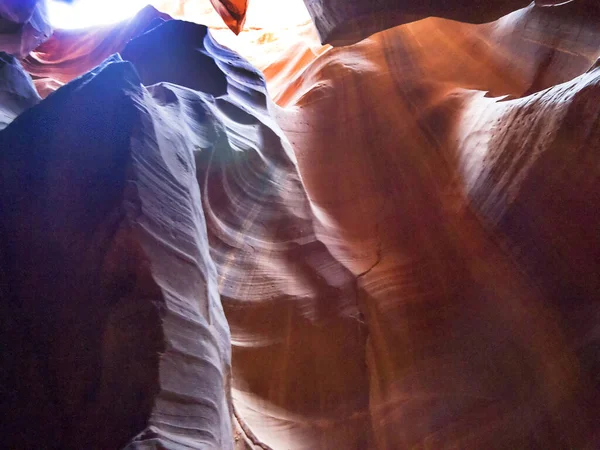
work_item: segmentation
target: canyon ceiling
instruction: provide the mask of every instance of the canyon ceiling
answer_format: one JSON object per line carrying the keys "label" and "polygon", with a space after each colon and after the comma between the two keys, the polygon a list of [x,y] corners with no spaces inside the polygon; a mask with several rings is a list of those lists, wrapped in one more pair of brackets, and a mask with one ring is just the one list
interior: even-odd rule
{"label": "canyon ceiling", "polygon": [[595,450],[600,446],[600,6],[596,0],[550,1],[414,0],[305,0],[306,10],[282,8],[266,21],[266,0],[210,0],[215,13],[204,25],[193,0],[155,2],[130,19],[111,25],[73,30],[52,29],[43,0],[0,0],[0,449],[430,450]]}

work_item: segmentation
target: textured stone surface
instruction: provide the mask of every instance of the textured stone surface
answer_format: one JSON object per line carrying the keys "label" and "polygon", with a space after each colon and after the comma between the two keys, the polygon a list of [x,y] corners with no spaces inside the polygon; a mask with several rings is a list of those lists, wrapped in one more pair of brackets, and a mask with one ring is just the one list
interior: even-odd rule
{"label": "textured stone surface", "polygon": [[148,5],[132,18],[112,26],[77,30],[56,30],[48,41],[39,46],[29,55],[22,62],[25,69],[38,80],[36,84],[44,83],[43,88],[55,88],[94,68],[114,53],[121,51],[127,42],[138,35],[171,18],[167,15]]}
{"label": "textured stone surface", "polygon": [[[368,417],[374,432],[368,448],[386,449],[405,448],[593,448],[598,445],[594,422],[599,408],[597,371],[598,357],[591,349],[598,344],[597,300],[598,240],[595,231],[599,208],[596,195],[583,193],[598,190],[597,163],[583,162],[585,154],[595,160],[600,143],[595,135],[598,71],[549,91],[509,102],[485,97],[479,92],[404,83],[383,75],[374,65],[361,65],[360,83],[341,81],[358,75],[330,54],[331,60],[319,68],[320,90],[312,89],[296,102],[297,110],[281,112],[279,122],[294,146],[302,179],[316,217],[321,241],[356,277],[365,330],[369,396]],[[315,430],[295,439],[290,422],[288,438],[273,447],[311,448],[303,443],[319,435]],[[257,417],[253,423],[268,442],[276,442],[272,429]],[[578,122],[583,141],[572,139],[573,122]],[[339,107],[353,100],[361,102],[362,108]],[[362,448],[349,440],[347,448]],[[569,180],[582,179],[567,189]]]}
{"label": "textured stone surface", "polygon": [[1,314],[0,333],[2,344],[1,414],[5,448],[107,449],[112,448],[197,448],[228,449],[233,447],[229,396],[230,364],[229,333],[218,294],[216,272],[210,256],[193,155],[195,141],[188,139],[184,123],[164,122],[169,111],[142,86],[132,65],[114,58],[22,114],[0,133],[0,208],[3,213],[0,240],[2,247]]}
{"label": "textured stone surface", "polygon": [[[197,89],[204,78],[214,70],[206,60],[206,53],[219,56],[215,64],[227,74],[226,87],[213,86],[211,94],[219,96],[210,110],[222,126],[213,134],[204,133],[211,141],[200,146],[196,156],[198,180],[203,189],[202,203],[206,216],[211,253],[217,267],[221,296],[234,335],[233,350],[235,359],[233,393],[239,416],[255,442],[273,443],[252,431],[256,420],[275,427],[269,434],[278,439],[277,418],[266,419],[270,411],[297,415],[289,424],[305,448],[329,448],[337,442],[365,445],[369,425],[361,411],[367,407],[366,374],[363,352],[365,333],[359,322],[354,279],[345,267],[333,258],[316,236],[311,219],[310,204],[304,193],[290,145],[270,115],[273,105],[267,97],[263,76],[235,54],[218,48],[212,39],[204,38],[204,47],[199,47],[204,30],[197,25],[168,22],[153,32],[131,42],[122,55],[134,63],[145,83],[161,83],[152,87],[185,119],[184,112],[193,110],[195,92],[170,84],[175,82]],[[138,48],[155,48],[157,42],[166,43],[158,54],[150,56]],[[330,401],[322,402],[320,392],[325,392]],[[305,415],[315,419],[299,420]],[[285,436],[291,430],[283,426]],[[245,424],[251,418],[252,426]]]}
{"label": "textured stone surface", "polygon": [[35,0],[4,0],[0,2],[0,50],[19,57],[23,57],[51,36],[52,30],[48,20],[45,1]]}
{"label": "textured stone surface", "polygon": [[[598,355],[591,349],[598,345],[597,297],[598,241],[595,225],[599,219],[597,159],[598,69],[585,73],[598,55],[598,35],[590,21],[586,32],[578,33],[572,5],[542,12],[531,7],[511,14],[492,25],[466,26],[432,18],[386,31],[351,47],[332,50],[307,64],[280,94],[278,121],[293,147],[320,241],[355,275],[365,330],[369,397],[368,416],[373,432],[368,448],[386,449],[407,448],[593,448],[599,444],[594,423],[599,408]],[[303,443],[318,435],[316,428],[295,439],[291,419],[287,438],[273,447],[311,448]],[[252,424],[268,442],[277,442],[273,432],[285,428],[284,418],[269,428],[256,416]],[[558,49],[544,65],[545,44],[554,33]],[[520,98],[509,101],[491,96],[508,95]],[[348,448],[362,448],[353,441],[346,441]]]}
{"label": "textured stone surface", "polygon": [[[150,5],[143,9],[134,17],[108,27],[94,27],[76,30],[56,30],[50,39],[25,58],[22,63],[26,69],[35,79],[36,88],[43,97],[65,83],[93,68],[113,53],[120,52],[130,40],[172,17],[207,25],[218,42],[236,51],[262,69],[273,63],[277,65],[281,60],[280,56],[299,47],[304,51],[305,46],[309,46],[309,52],[320,53],[327,48],[320,45],[316,32],[301,0],[294,0],[293,4],[283,4],[277,0],[256,0],[251,4],[255,7],[247,25],[239,35],[235,35],[231,30],[223,25],[221,17],[215,12],[209,0],[165,0],[154,4],[161,7],[160,12]],[[288,13],[294,17],[278,18]],[[267,12],[261,16],[260,11]]]}
{"label": "textured stone surface", "polygon": [[444,95],[448,89],[457,87],[485,91],[491,96],[521,97],[569,80],[585,72],[600,55],[600,31],[597,24],[600,19],[600,11],[588,7],[584,0],[562,6],[541,8],[534,5],[516,11],[488,24],[475,25],[434,18],[426,19],[387,30],[348,48],[333,48],[325,46],[320,53],[313,52],[308,46],[299,44],[276,63],[264,69],[271,95],[281,106],[293,106],[308,90],[320,91],[332,84],[328,79],[348,73],[362,77],[364,72],[380,71],[383,77],[393,77],[415,104],[428,104],[430,91]]}
{"label": "textured stone surface", "polygon": [[[70,84],[15,120],[2,134],[2,210],[10,211],[0,230],[3,249],[2,334],[14,351],[2,355],[13,408],[12,423],[34,423],[38,430],[14,441],[34,445],[38,436],[54,433],[57,448],[178,447],[177,441],[192,447],[233,445],[255,449],[540,449],[594,449],[600,446],[597,419],[600,410],[598,289],[600,285],[598,134],[600,87],[600,40],[595,9],[583,0],[545,9],[531,5],[489,24],[475,25],[432,18],[385,30],[351,47],[302,52],[302,42],[263,75],[236,54],[217,45],[204,27],[172,20],[133,40],[121,52],[138,73],[117,91],[97,88],[116,67],[128,73],[129,63],[118,62]],[[165,319],[176,307],[186,318],[213,317],[206,304],[218,309],[217,289],[231,330],[233,430],[226,406],[211,413],[183,400],[227,394],[227,352],[224,324],[192,329]],[[197,256],[202,277],[168,252],[175,247]],[[212,351],[219,370],[202,370],[191,362]],[[124,209],[124,220],[112,219],[110,204]],[[91,237],[73,231],[82,220]],[[113,414],[101,433],[97,429],[108,411]],[[88,387],[99,366],[107,373]],[[23,407],[51,395],[41,408]],[[50,122],[31,127],[35,114]],[[49,80],[63,68],[47,66]],[[149,398],[134,413],[126,409]],[[105,238],[108,228],[117,230],[114,238]],[[117,296],[116,307],[101,306]],[[90,304],[102,314],[89,314]]]}
{"label": "textured stone surface", "polygon": [[347,45],[363,39],[376,32],[396,26],[432,16],[470,23],[481,23],[490,22],[517,9],[525,7],[529,4],[535,3],[539,6],[551,6],[564,3],[582,1],[593,7],[595,2],[586,0],[537,0],[533,2],[526,0],[455,0],[451,1],[437,0],[376,0],[372,1],[338,0],[304,0],[323,43],[329,43],[335,45]]}
{"label": "textured stone surface", "polygon": [[30,77],[24,70],[16,59],[12,56],[5,53],[0,53],[0,130],[4,128],[18,116],[22,112],[39,102],[40,98]]}

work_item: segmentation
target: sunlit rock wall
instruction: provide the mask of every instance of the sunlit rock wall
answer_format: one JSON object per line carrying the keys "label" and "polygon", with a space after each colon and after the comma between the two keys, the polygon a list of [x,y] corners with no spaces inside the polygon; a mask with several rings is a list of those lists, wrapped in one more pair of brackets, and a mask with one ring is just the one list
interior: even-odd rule
{"label": "sunlit rock wall", "polygon": [[[2,209],[10,212],[3,222],[3,342],[13,349],[2,362],[11,397],[13,447],[39,448],[39,436],[55,432],[59,448],[165,447],[226,448],[233,443],[261,449],[596,449],[600,444],[597,423],[600,406],[599,303],[600,273],[598,129],[600,88],[600,17],[592,1],[580,0],[553,7],[531,5],[479,26],[435,17],[390,28],[348,47],[317,49],[300,40],[259,72],[242,57],[218,45],[202,26],[168,20],[152,8],[110,29],[56,35],[22,63],[27,72],[44,78],[45,95],[52,91],[52,81],[68,84],[16,118],[0,135],[3,180]],[[126,62],[115,61],[71,82],[117,50]],[[123,405],[102,430],[97,430],[112,404]],[[231,333],[231,383],[228,376],[228,336],[221,304]],[[45,408],[32,408],[33,399],[52,395]],[[21,111],[9,106],[8,122]]]}

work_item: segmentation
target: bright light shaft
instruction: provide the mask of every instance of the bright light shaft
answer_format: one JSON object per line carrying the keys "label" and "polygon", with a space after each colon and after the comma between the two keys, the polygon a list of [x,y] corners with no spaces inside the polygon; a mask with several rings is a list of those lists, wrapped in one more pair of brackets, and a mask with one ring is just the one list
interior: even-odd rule
{"label": "bright light shaft", "polygon": [[[224,28],[223,22],[214,9],[210,0],[193,0],[189,1],[175,0],[74,0],[71,4],[55,0],[47,0],[50,23],[56,28],[69,29],[85,28],[92,26],[112,24],[132,17],[147,4],[152,4],[160,10],[176,18],[204,24],[210,27]],[[246,23],[246,29],[259,28],[271,31],[310,22],[310,17],[303,0],[251,0]]]}
{"label": "bright light shaft", "polygon": [[83,28],[114,23],[121,21],[133,16],[140,10],[149,3],[149,0],[77,0],[71,4],[61,2],[54,0],[48,0],[48,12],[51,25],[56,28],[63,29],[72,29]]}

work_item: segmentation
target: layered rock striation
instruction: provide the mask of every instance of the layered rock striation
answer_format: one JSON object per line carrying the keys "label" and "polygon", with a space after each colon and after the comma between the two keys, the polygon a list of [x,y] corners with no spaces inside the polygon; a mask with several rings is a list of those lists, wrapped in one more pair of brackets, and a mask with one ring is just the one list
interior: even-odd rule
{"label": "layered rock striation", "polygon": [[[432,18],[385,30],[349,47],[296,53],[260,72],[236,53],[217,44],[205,27],[176,20],[137,28],[132,22],[105,37],[122,53],[67,84],[25,112],[6,103],[8,127],[0,132],[1,281],[0,333],[5,351],[0,362],[9,448],[71,448],[232,448],[232,419],[239,427],[239,443],[258,449],[594,449],[600,444],[596,421],[600,409],[598,291],[600,284],[598,121],[600,34],[595,10],[580,0],[554,7],[528,6],[490,24],[474,25]],[[50,43],[47,55],[24,66],[47,78],[67,82],[103,54],[94,44],[78,60],[53,58]]]}
{"label": "layered rock striation", "polygon": [[[2,320],[0,326],[2,345],[1,415],[5,448],[203,448],[232,449],[230,387],[230,338],[217,287],[217,274],[209,252],[205,219],[195,169],[194,150],[199,138],[190,141],[185,122],[164,121],[168,108],[142,85],[133,65],[116,57],[57,91],[47,99],[23,113],[0,133],[0,206],[3,216],[0,238],[2,245]],[[204,126],[209,129],[212,123],[205,119]]]}

